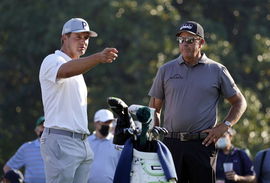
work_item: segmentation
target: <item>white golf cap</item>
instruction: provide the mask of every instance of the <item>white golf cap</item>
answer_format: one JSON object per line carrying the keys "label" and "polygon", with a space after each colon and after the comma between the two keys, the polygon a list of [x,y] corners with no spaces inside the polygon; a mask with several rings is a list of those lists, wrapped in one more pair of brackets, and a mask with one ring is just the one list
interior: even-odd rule
{"label": "white golf cap", "polygon": [[94,122],[106,122],[110,120],[114,120],[115,119],[112,112],[106,109],[101,109],[97,111],[94,116]]}
{"label": "white golf cap", "polygon": [[84,32],[88,32],[90,33],[90,37],[96,37],[99,35],[95,32],[90,30],[88,23],[83,19],[81,18],[73,18],[71,19],[64,24],[62,31],[62,35],[64,35],[64,34],[73,32],[75,33]]}

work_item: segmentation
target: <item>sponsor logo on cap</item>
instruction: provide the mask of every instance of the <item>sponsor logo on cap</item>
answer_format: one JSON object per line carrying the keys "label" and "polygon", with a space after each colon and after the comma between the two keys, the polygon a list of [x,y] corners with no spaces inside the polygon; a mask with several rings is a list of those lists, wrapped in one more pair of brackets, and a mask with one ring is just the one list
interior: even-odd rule
{"label": "sponsor logo on cap", "polygon": [[190,29],[190,31],[193,27],[193,25],[191,24],[187,24],[183,25],[180,29],[181,30],[186,29]]}
{"label": "sponsor logo on cap", "polygon": [[86,22],[82,22],[82,26],[84,30],[85,28],[86,30],[87,24]]}

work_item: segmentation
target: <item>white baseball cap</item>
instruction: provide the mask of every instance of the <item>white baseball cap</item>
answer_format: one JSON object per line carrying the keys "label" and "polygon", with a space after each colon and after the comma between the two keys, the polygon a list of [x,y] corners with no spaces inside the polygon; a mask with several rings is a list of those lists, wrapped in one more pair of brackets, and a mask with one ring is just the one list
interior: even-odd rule
{"label": "white baseball cap", "polygon": [[115,119],[112,112],[106,109],[101,109],[97,111],[94,116],[94,122],[106,122],[110,120],[114,120]]}
{"label": "white baseball cap", "polygon": [[62,31],[62,35],[63,35],[67,33],[76,32],[74,33],[84,32],[88,32],[90,33],[90,37],[96,37],[99,35],[95,32],[90,30],[88,23],[83,19],[81,18],[73,18],[71,19],[64,24]]}

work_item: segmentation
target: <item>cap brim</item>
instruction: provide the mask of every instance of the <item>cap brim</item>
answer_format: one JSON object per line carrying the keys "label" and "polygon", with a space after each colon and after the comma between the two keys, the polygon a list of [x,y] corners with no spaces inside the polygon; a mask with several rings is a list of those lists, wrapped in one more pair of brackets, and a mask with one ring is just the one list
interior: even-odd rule
{"label": "cap brim", "polygon": [[97,37],[98,35],[96,32],[92,31],[79,30],[77,31],[71,31],[74,33],[87,32],[91,33],[90,34],[90,37]]}
{"label": "cap brim", "polygon": [[115,118],[111,119],[107,119],[104,121],[98,120],[100,121],[93,121],[95,122],[99,122],[104,123],[108,121],[115,120],[117,119]]}
{"label": "cap brim", "polygon": [[[178,37],[179,37],[181,33],[186,32],[191,33],[191,34],[199,36],[199,35],[198,35],[193,32],[186,30],[181,30],[183,31],[179,31],[176,35]],[[202,36],[200,36],[200,37],[201,37]]]}

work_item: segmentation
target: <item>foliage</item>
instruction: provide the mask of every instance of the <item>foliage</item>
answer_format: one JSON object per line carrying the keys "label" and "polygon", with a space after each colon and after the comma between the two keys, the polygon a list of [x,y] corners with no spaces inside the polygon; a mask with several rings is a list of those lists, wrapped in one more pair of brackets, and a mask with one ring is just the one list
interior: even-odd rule
{"label": "foliage", "polygon": [[[120,97],[129,104],[142,104],[147,105],[149,99],[147,94],[159,66],[179,55],[175,38],[175,33],[179,24],[186,20],[196,20],[205,27],[207,43],[204,50],[209,57],[226,65],[247,99],[248,103],[248,108],[245,114],[235,127],[238,132],[234,141],[236,145],[249,148],[253,155],[259,150],[270,145],[269,139],[270,95],[269,90],[270,64],[270,40],[268,30],[270,26],[270,11],[269,0],[254,1],[250,0],[222,0],[218,1],[210,0],[201,0],[200,2],[193,0],[132,0],[128,1],[122,0],[102,0],[96,1],[68,0],[64,1],[56,0],[26,0],[22,1],[16,0],[1,0],[0,5],[0,71],[0,89],[1,93],[0,100],[0,165],[4,164],[23,142],[33,139],[35,135],[33,131],[35,120],[43,113],[40,88],[38,79],[39,67],[44,57],[60,47],[60,34],[64,22],[73,17],[82,17],[88,21],[91,29],[99,33],[99,37],[91,39],[87,55],[100,51],[106,47],[116,47],[119,51],[119,58],[115,63],[99,65],[85,75],[89,93],[88,101],[89,125],[92,129],[92,119],[94,112],[100,108],[107,108],[106,98],[110,96]],[[228,105],[221,100],[219,120],[222,120],[228,110]]]}

